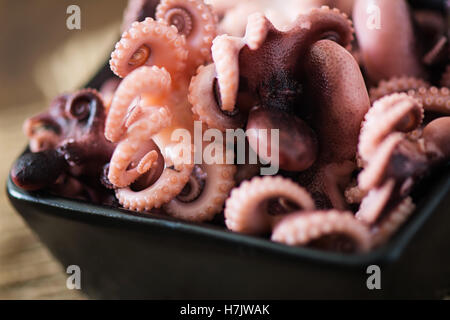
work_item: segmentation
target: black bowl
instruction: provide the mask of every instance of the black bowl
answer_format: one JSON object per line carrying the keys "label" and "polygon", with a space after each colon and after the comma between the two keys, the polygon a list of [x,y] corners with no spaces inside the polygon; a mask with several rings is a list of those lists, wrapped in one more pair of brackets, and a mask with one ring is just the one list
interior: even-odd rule
{"label": "black bowl", "polygon": [[[174,220],[158,213],[143,214],[56,197],[44,192],[30,193],[16,187],[10,179],[6,185],[10,201],[41,240],[64,266],[79,265],[82,273],[82,288],[91,298],[171,298],[186,299],[227,298],[266,299],[291,298],[440,298],[446,294],[445,288],[450,288],[450,238],[449,234],[450,218],[450,166],[444,171],[422,185],[420,189],[427,190],[420,196],[416,212],[388,244],[370,253],[358,255],[344,255],[274,243],[266,239],[233,233],[212,224],[193,224]],[[369,276],[366,271],[371,264],[381,267],[381,290],[369,290],[366,283]]]}
{"label": "black bowl", "polygon": [[[79,265],[82,273],[82,290],[93,298],[156,298],[201,299],[226,298],[230,299],[327,298],[439,298],[447,294],[450,287],[450,164],[423,182],[415,193],[414,201],[418,205],[415,213],[386,245],[366,254],[346,255],[288,246],[272,242],[266,239],[228,232],[224,227],[211,224],[193,224],[175,220],[160,213],[138,214],[125,210],[60,198],[44,192],[27,192],[15,186],[10,178],[7,182],[7,191],[10,201],[40,239],[64,266]],[[381,267],[381,290],[369,290],[367,286],[367,268],[372,265]],[[98,89],[104,81],[113,76],[107,63],[87,86]]]}
{"label": "black bowl", "polygon": [[[367,254],[345,255],[283,245],[261,238],[232,233],[223,227],[212,224],[193,224],[174,220],[158,211],[148,214],[138,214],[130,211],[60,198],[45,192],[27,192],[19,188],[9,179],[7,183],[7,190],[10,201],[41,240],[64,266],[79,265],[82,273],[82,288],[91,298],[175,298],[184,299],[229,298],[263,299],[298,298],[437,298],[446,295],[446,288],[450,288],[450,165],[446,165],[421,183],[415,193],[416,211],[396,235],[384,246]],[[367,286],[367,267],[374,264],[381,268],[381,290],[369,290]],[[112,75],[106,65],[87,86],[97,88]]]}

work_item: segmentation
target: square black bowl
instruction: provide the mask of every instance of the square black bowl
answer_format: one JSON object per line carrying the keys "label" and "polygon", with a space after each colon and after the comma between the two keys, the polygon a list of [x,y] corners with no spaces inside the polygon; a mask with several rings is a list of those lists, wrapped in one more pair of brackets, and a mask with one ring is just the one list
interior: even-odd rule
{"label": "square black bowl", "polygon": [[[272,242],[266,239],[233,233],[213,224],[194,224],[178,221],[158,213],[143,214],[56,197],[44,192],[27,192],[15,186],[9,178],[7,182],[7,192],[11,202],[27,223],[63,266],[80,265],[82,277],[82,289],[92,298],[150,298],[207,299],[226,298],[230,299],[359,298],[442,298],[450,287],[450,164],[421,183],[414,199],[417,206],[415,213],[387,244],[372,252],[361,255],[345,255],[289,246]],[[367,286],[367,268],[371,265],[378,265],[381,269],[381,290],[369,290]],[[97,88],[112,75],[106,64],[87,86]]]}

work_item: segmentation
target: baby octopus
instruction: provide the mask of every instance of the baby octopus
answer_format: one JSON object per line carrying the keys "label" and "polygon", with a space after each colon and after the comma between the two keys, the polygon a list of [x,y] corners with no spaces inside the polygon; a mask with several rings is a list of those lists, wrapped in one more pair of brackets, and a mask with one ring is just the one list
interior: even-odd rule
{"label": "baby octopus", "polygon": [[114,96],[106,122],[105,135],[108,140],[118,143],[110,163],[107,175],[111,184],[116,190],[116,195],[121,205],[130,210],[146,211],[163,206],[168,214],[188,220],[199,221],[212,219],[214,215],[222,210],[223,203],[234,184],[235,166],[222,164],[208,165],[197,165],[194,169],[192,141],[176,141],[172,139],[178,129],[193,130],[193,115],[187,98],[190,80],[198,66],[210,60],[210,45],[216,33],[217,19],[209,7],[199,0],[167,0],[161,2],[156,10],[157,21],[147,17],[143,22],[134,22],[129,30],[125,31],[111,56],[110,67],[118,76],[123,78]]}
{"label": "baby octopus", "polygon": [[100,203],[101,192],[96,192],[99,188],[99,178],[103,165],[108,162],[115,146],[103,137],[105,113],[102,97],[94,90],[84,89],[72,94],[61,95],[52,101],[47,111],[42,113],[27,120],[24,125],[24,131],[30,140],[30,153],[23,154],[14,165],[11,173],[13,181],[19,186],[27,190],[36,190],[57,185],[59,193],[65,196],[76,197],[85,197],[86,193],[89,200]]}
{"label": "baby octopus", "polygon": [[[239,126],[241,113],[248,114],[247,127],[249,133],[248,140],[253,150],[269,149],[269,153],[279,151],[279,168],[290,171],[307,171],[301,179],[315,195],[324,194],[337,208],[344,209],[338,186],[353,170],[360,125],[370,105],[366,87],[358,65],[347,50],[351,45],[353,28],[350,20],[336,9],[324,7],[299,16],[290,30],[284,32],[276,29],[266,17],[257,13],[250,16],[244,38],[221,35],[214,40],[212,50],[214,65],[200,69],[191,91],[193,110],[212,127],[223,128],[228,125]],[[272,150],[259,135],[261,129],[280,129],[280,143],[278,150]],[[210,108],[198,97],[203,94],[208,98]]]}

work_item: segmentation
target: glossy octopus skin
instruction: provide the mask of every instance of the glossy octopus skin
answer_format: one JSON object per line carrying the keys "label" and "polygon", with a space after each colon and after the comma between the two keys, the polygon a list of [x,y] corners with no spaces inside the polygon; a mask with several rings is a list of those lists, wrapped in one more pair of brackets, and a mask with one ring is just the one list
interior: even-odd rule
{"label": "glossy octopus skin", "polygon": [[285,178],[279,177],[265,176],[267,177],[256,177],[249,181],[245,181],[237,188],[233,189],[230,197],[226,200],[225,215],[225,222],[228,228],[233,231],[249,234],[263,234],[271,231],[273,225],[279,218],[283,214],[300,209],[311,210],[315,209],[314,201],[306,190],[297,184]]}
{"label": "glossy octopus skin", "polygon": [[374,83],[397,76],[405,76],[422,78],[425,74],[425,71],[421,61],[420,53],[418,48],[411,18],[410,8],[405,0],[391,1],[393,0],[357,0],[353,12],[353,16],[358,43],[362,53],[364,67],[370,80]]}
{"label": "glossy octopus skin", "polygon": [[[226,83],[233,83],[233,102],[238,95],[238,81],[244,83],[253,99],[262,109],[269,109],[294,114],[301,113],[303,109],[298,106],[298,101],[302,94],[302,83],[307,72],[302,70],[307,55],[312,45],[323,38],[332,38],[344,46],[349,46],[352,39],[352,30],[351,22],[337,10],[332,10],[327,7],[323,7],[319,9],[313,9],[307,14],[299,16],[289,31],[284,32],[277,30],[264,16],[249,17],[249,23],[245,37],[241,39],[227,36],[222,36],[214,41],[213,50],[213,59],[218,71],[218,80],[221,76],[221,65],[231,65],[233,71],[223,78],[228,79]],[[269,129],[277,127],[277,123],[271,124],[272,119],[267,115],[264,120],[258,115],[258,121],[251,121],[246,129]],[[286,159],[286,170],[305,170],[305,161],[296,162],[295,156],[291,159]],[[248,38],[249,30],[254,30],[258,40],[256,46],[244,45]],[[222,88],[219,83],[220,96],[230,97],[230,90]],[[254,151],[258,149],[258,138],[252,140],[252,147]],[[268,124],[265,128],[254,127],[250,124],[261,123]],[[290,155],[290,150],[280,150],[281,154]],[[303,141],[311,141],[309,133]],[[303,139],[299,139],[296,144],[301,144]],[[307,159],[316,157],[312,153]],[[251,110],[248,118],[252,119]],[[233,105],[227,103],[226,107]],[[261,115],[265,112],[258,111]],[[302,137],[301,131],[298,137]]]}
{"label": "glossy octopus skin", "polygon": [[[28,190],[36,190],[53,186],[62,176],[67,175],[72,176],[72,180],[80,178],[90,183],[97,184],[104,164],[108,162],[116,146],[108,141],[103,137],[105,113],[103,102],[100,96],[94,89],[84,89],[72,94],[59,96],[51,103],[48,110],[27,120],[24,125],[25,134],[29,137],[31,153],[25,154],[19,158],[12,170],[13,181],[19,186]],[[87,188],[86,184],[82,183],[83,189]],[[74,197],[77,193],[72,189]]]}
{"label": "glossy octopus skin", "polygon": [[[306,91],[313,93],[313,102],[308,112],[311,116],[310,122],[318,137],[320,150],[316,163],[308,170],[300,174],[299,181],[302,185],[306,185],[316,200],[321,202],[321,207],[335,207],[342,210],[346,209],[343,191],[339,186],[332,187],[330,181],[347,181],[352,173],[350,164],[355,162],[358,140],[362,121],[370,105],[368,94],[358,65],[350,53],[334,42],[327,40],[323,40],[314,44],[306,60],[307,70],[311,75]],[[330,175],[329,165],[341,166],[340,172],[347,172],[347,177],[343,175]],[[339,197],[335,190],[342,190]]]}

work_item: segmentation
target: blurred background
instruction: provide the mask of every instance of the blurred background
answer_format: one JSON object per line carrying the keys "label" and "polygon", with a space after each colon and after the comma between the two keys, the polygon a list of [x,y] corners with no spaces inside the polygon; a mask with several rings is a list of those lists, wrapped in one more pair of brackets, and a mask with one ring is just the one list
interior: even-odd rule
{"label": "blurred background", "polygon": [[[26,226],[23,221],[10,205],[7,199],[4,186],[12,163],[25,147],[26,140],[22,132],[22,123],[26,118],[43,110],[54,96],[64,92],[69,92],[83,85],[106,62],[118,36],[123,11],[126,5],[126,0],[20,0],[0,0],[0,144],[3,149],[0,153],[0,182],[2,190],[0,194],[0,299],[81,299],[85,298],[79,291],[66,289],[66,266],[59,265]],[[78,5],[81,10],[81,30],[67,30],[66,21],[69,16],[66,12],[68,5]]]}

